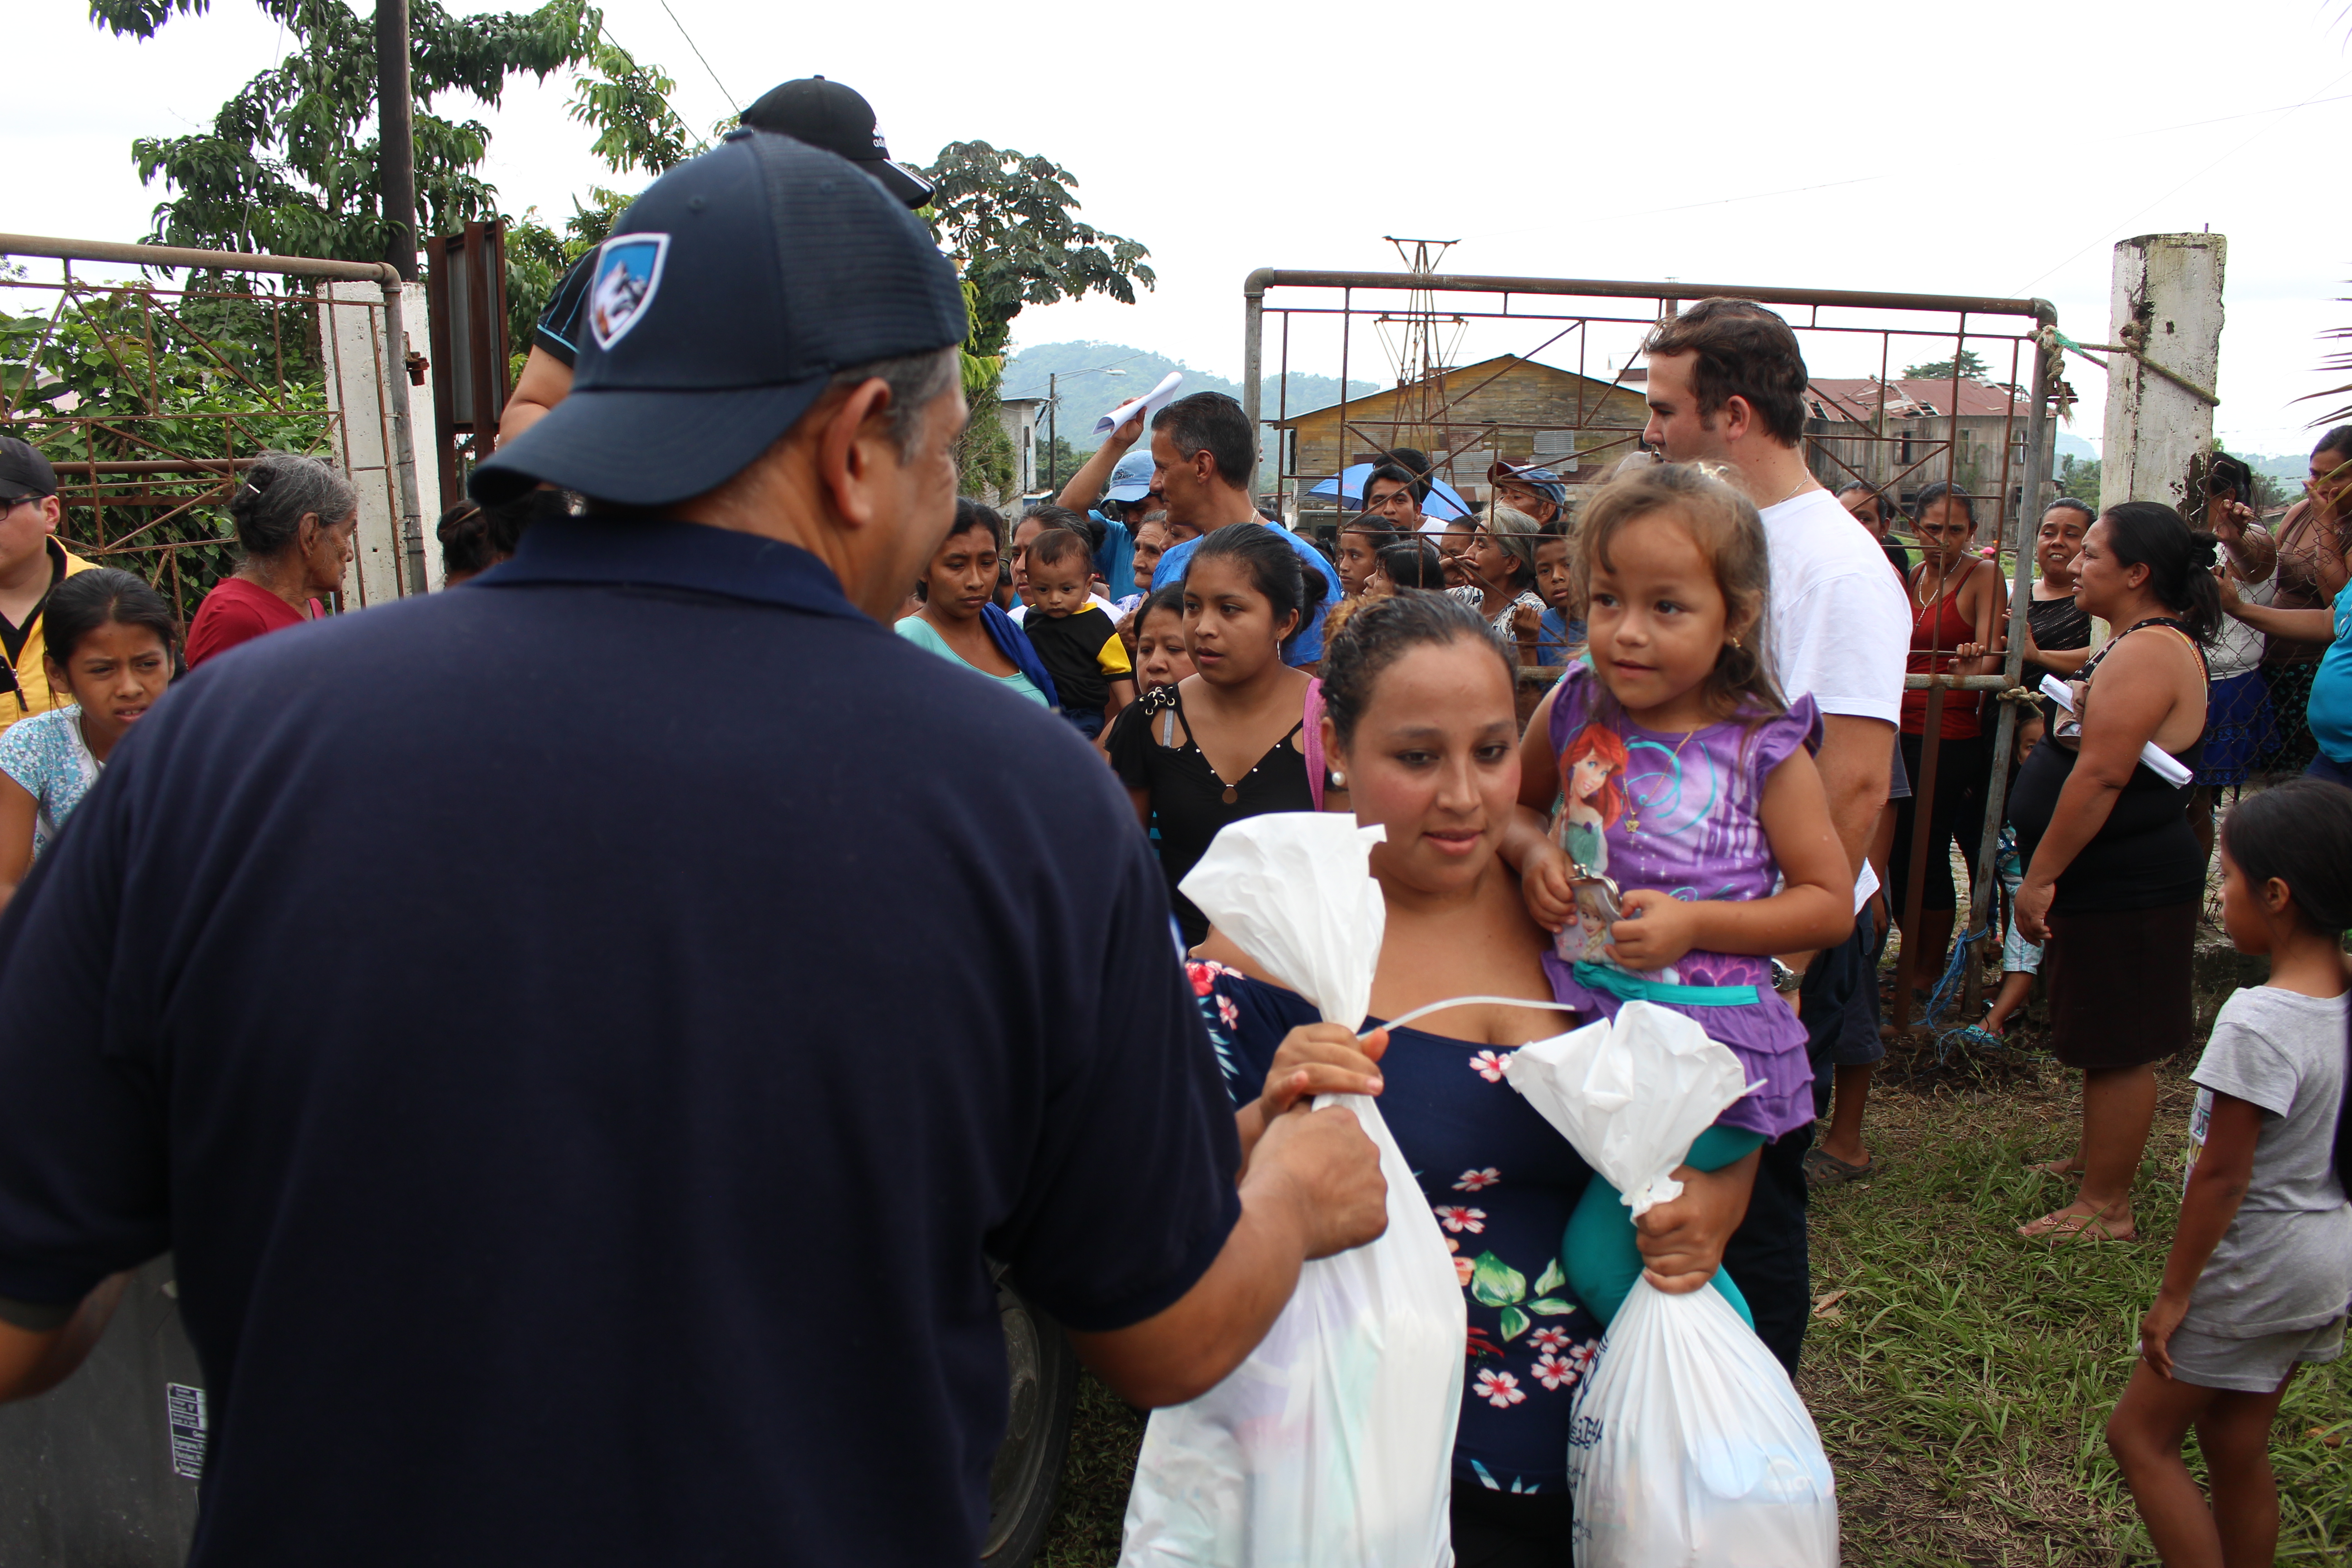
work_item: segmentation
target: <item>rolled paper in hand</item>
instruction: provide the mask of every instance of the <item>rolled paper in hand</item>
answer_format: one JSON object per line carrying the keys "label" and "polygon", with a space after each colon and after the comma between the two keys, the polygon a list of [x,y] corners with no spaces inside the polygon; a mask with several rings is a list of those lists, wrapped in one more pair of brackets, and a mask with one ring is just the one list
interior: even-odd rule
{"label": "rolled paper in hand", "polygon": [[[2140,755],[2142,763],[2175,787],[2188,785],[2193,777],[2192,771],[2151,741],[2143,745]],[[2071,689],[2053,674],[2044,673],[2041,684],[2042,692],[2069,714],[2075,711]]]}

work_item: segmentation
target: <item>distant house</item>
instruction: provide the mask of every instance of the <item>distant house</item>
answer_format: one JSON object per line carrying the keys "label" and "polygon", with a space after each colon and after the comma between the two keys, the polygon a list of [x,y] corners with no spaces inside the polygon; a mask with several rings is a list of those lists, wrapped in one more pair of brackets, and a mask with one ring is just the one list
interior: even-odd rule
{"label": "distant house", "polygon": [[[1475,504],[1486,501],[1487,468],[1498,458],[1519,466],[1541,460],[1570,482],[1591,482],[1634,447],[1649,413],[1634,374],[1615,384],[1510,354],[1441,372],[1425,380],[1271,423],[1278,436],[1276,471],[1286,502],[1295,495],[1304,512],[1335,510],[1332,500],[1305,493],[1350,466],[1378,460],[1382,451],[1401,446],[1423,450],[1433,458],[1434,472]],[[1273,489],[1270,475],[1261,477],[1260,489]]]}
{"label": "distant house", "polygon": [[[2005,386],[1967,380],[1952,382],[1817,378],[1808,384],[1806,432],[1810,467],[1818,479],[1833,489],[1857,479],[1891,492],[1907,508],[1922,489],[1948,479],[1982,502],[2000,498],[2007,450],[2007,507],[2021,507],[2026,465],[2024,447],[2031,400]],[[1995,518],[1980,513],[1979,528],[1990,526]]]}

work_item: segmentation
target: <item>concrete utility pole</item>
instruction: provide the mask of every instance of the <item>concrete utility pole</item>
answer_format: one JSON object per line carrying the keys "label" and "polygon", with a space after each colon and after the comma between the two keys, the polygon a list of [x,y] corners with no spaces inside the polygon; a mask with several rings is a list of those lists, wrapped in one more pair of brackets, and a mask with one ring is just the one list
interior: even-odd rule
{"label": "concrete utility pole", "polygon": [[2210,450],[2213,434],[2219,341],[2223,322],[2222,293],[2227,248],[2226,237],[2207,233],[2142,236],[2115,246],[2109,345],[2109,354],[2100,499],[2102,510],[2127,500],[2154,500],[2174,506],[2195,523],[2202,523],[2202,500],[2184,493],[2191,459]]}
{"label": "concrete utility pole", "polygon": [[386,232],[386,259],[408,282],[418,279],[418,247],[415,187],[409,0],[376,0],[374,16],[379,107],[381,209]]}

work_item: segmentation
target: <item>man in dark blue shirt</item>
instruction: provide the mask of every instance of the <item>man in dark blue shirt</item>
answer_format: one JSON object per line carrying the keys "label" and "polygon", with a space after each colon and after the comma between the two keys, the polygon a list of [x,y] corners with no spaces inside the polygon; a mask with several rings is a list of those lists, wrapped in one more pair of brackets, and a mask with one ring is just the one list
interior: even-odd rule
{"label": "man in dark blue shirt", "polygon": [[157,705],[0,920],[0,1396],[37,1389],[71,1365],[110,1277],[171,1247],[213,1423],[194,1564],[971,1564],[977,1555],[1006,1380],[987,1256],[1003,1260],[1115,1389],[1147,1405],[1194,1397],[1240,1361],[1282,1308],[1302,1261],[1378,1233],[1382,1191],[1370,1142],[1344,1111],[1286,1116],[1241,1174],[1231,1113],[1169,941],[1161,879],[1109,778],[1070,729],[877,625],[943,535],[954,499],[962,303],[950,269],[913,218],[845,162],[782,138],[744,132],[655,184],[600,252],[575,394],[474,478],[488,502],[544,479],[598,498],[591,517],[535,526],[513,560],[463,588],[304,627],[224,655]]}

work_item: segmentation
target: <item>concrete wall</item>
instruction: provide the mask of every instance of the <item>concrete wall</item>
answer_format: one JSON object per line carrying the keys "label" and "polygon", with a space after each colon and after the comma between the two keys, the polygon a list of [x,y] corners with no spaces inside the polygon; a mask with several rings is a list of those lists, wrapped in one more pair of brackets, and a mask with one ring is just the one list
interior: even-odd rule
{"label": "concrete wall", "polygon": [[[393,433],[385,390],[388,366],[404,366],[407,352],[425,353],[431,341],[425,286],[415,282],[403,286],[404,342],[396,353],[384,341],[383,291],[373,283],[341,281],[326,285],[320,315],[329,408],[335,420],[333,459],[343,468],[360,496],[356,553],[342,591],[346,610],[403,596],[399,478],[390,459]],[[434,528],[442,509],[436,465],[422,459],[415,465],[428,586],[440,588],[445,572]],[[390,376],[404,399],[413,431],[428,437],[434,416],[430,386],[415,386],[403,367]]]}

